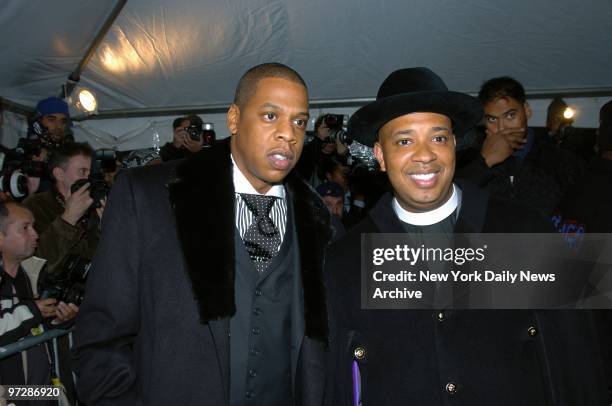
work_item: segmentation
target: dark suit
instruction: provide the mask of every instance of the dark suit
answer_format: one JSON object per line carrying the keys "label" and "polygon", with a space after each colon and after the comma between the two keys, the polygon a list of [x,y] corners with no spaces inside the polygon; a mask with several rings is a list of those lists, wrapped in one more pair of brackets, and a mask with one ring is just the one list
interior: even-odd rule
{"label": "dark suit", "polygon": [[[74,355],[80,396],[89,405],[227,405],[229,396],[230,317],[236,314],[235,281],[235,199],[228,139],[200,152],[187,160],[129,171],[120,177],[114,187],[103,219],[102,238],[89,279],[85,299],[77,320]],[[293,217],[298,249],[304,311],[296,316],[303,325],[303,339],[293,358],[298,359],[292,371],[295,405],[320,405],[323,388],[323,351],[327,338],[327,316],[322,274],[323,251],[331,237],[328,210],[308,186],[290,174],[284,183]],[[287,295],[297,295],[295,290]]]}
{"label": "dark suit", "polygon": [[[601,371],[600,354],[594,340],[592,321],[588,312],[463,310],[451,311],[407,310],[362,310],[360,300],[360,246],[362,233],[403,233],[404,228],[391,207],[391,195],[385,195],[365,220],[329,248],[326,259],[325,273],[329,295],[328,303],[333,323],[331,367],[328,405],[352,405],[352,363],[357,360],[361,374],[363,404],[367,406],[415,405],[605,405],[605,394]],[[454,231],[464,233],[487,232],[524,232],[546,226],[545,222],[523,210],[519,212],[509,203],[491,198],[484,192],[462,184],[463,194],[460,213]]]}

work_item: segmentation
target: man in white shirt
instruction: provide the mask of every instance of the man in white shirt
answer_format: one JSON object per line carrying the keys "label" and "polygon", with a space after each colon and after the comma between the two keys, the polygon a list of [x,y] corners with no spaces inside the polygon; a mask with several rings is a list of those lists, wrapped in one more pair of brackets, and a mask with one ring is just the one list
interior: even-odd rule
{"label": "man in white shirt", "polygon": [[231,137],[184,160],[129,171],[117,180],[109,199],[98,254],[90,272],[86,296],[75,329],[75,359],[81,398],[89,405],[266,405],[321,405],[324,380],[324,348],[327,341],[327,315],[322,274],[323,250],[332,237],[329,211],[315,193],[291,171],[301,154],[308,115],[308,94],[303,80],[292,68],[276,63],[258,65],[243,74],[226,117]]}

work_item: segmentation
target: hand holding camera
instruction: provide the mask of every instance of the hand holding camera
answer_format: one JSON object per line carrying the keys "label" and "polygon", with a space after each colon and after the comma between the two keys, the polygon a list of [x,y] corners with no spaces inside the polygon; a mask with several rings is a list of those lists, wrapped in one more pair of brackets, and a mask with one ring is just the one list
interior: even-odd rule
{"label": "hand holding camera", "polygon": [[197,152],[204,146],[204,141],[202,135],[202,131],[201,127],[193,126],[189,126],[183,139],[183,147],[193,153]]}
{"label": "hand holding camera", "polygon": [[187,129],[187,134],[184,142],[184,146],[193,153],[197,152],[203,147],[209,147],[213,145],[216,139],[216,134],[214,130],[214,125],[210,123],[193,122]]}
{"label": "hand holding camera", "polygon": [[89,189],[90,185],[87,181],[76,190],[71,192],[67,198],[65,204],[65,208],[64,212],[61,216],[63,220],[72,225],[76,225],[80,218],[83,217],[94,201],[90,195]]}
{"label": "hand holding camera", "polygon": [[73,303],[66,303],[62,301],[59,302],[54,298],[49,297],[36,300],[34,301],[39,310],[43,319],[46,319],[54,317],[52,324],[58,324],[66,322],[74,318],[78,312],[79,308]]}
{"label": "hand holding camera", "polygon": [[323,121],[317,130],[316,135],[323,142],[322,151],[326,154],[336,153],[340,155],[345,155],[347,152],[347,148],[352,142],[352,138],[346,133],[346,127],[348,120],[348,115],[326,114],[323,119]]}

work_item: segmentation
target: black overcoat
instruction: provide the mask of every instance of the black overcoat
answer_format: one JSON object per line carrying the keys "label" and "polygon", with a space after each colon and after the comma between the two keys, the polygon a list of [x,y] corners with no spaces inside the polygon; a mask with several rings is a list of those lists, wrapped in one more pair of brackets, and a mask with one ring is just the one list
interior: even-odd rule
{"label": "black overcoat", "polygon": [[[187,160],[131,170],[120,176],[112,191],[103,218],[101,240],[87,284],[85,298],[76,321],[74,355],[80,398],[89,405],[205,405],[216,406],[228,404],[229,369],[229,319],[235,312],[234,287],[234,264],[235,202],[229,139],[196,154]],[[304,334],[294,374],[295,399],[297,405],[321,405],[324,382],[323,353],[328,337],[327,317],[322,271],[324,249],[331,237],[329,212],[323,203],[305,183],[290,173],[284,184],[293,208],[296,233],[299,247],[304,307]]]}
{"label": "black overcoat", "polygon": [[[391,195],[385,195],[365,220],[329,247],[326,258],[325,273],[329,295],[328,303],[332,317],[332,347],[327,401],[330,406],[353,406],[353,360],[358,362],[361,376],[363,406],[415,405],[606,405],[600,354],[595,338],[590,312],[578,311],[479,310],[436,311],[424,310],[362,310],[360,302],[360,246],[362,233],[402,233],[404,229],[391,207]],[[484,191],[462,183],[462,204],[455,231],[464,233],[552,231],[549,225],[537,216],[525,210],[516,210],[510,203],[492,198]]]}

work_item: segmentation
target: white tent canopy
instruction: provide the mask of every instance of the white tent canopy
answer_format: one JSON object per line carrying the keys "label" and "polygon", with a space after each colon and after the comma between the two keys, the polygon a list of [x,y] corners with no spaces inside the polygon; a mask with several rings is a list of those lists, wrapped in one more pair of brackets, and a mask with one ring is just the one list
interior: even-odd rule
{"label": "white tent canopy", "polygon": [[[288,64],[300,72],[309,86],[314,116],[322,109],[351,113],[358,104],[373,98],[381,81],[395,68],[425,65],[440,74],[451,89],[475,93],[484,79],[509,74],[522,82],[532,97],[565,96],[583,112],[577,118],[577,125],[595,127],[598,107],[612,97],[612,3],[608,0],[591,0],[587,2],[538,0],[515,2],[496,0],[368,0],[303,1],[287,0],[230,0],[225,2],[189,0],[128,0],[81,73],[79,84],[93,89],[98,99],[100,117],[79,122],[74,126],[75,137],[101,146],[129,149],[150,146],[156,132],[164,143],[171,135],[171,119],[184,112],[199,112],[205,120],[214,122],[218,135],[226,135],[222,111],[231,101],[238,78],[250,66],[271,60]],[[4,0],[0,9],[1,45],[0,96],[11,105],[33,107],[40,98],[59,94],[64,83],[80,62],[118,1],[34,0]],[[3,143],[24,131],[22,121],[8,114],[3,125]],[[547,99],[532,101],[540,126]]]}

